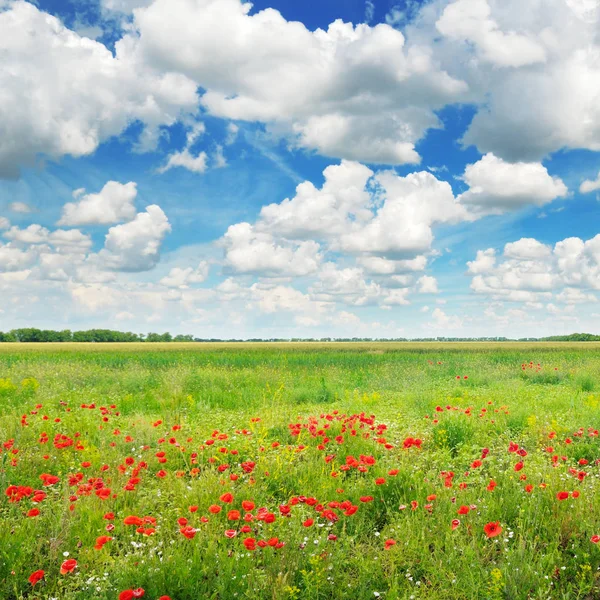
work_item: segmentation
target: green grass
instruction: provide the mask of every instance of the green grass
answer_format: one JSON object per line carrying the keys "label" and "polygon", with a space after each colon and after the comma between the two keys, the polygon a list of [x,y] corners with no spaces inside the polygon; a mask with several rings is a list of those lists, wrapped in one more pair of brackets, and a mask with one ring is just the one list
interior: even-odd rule
{"label": "green grass", "polygon": [[[0,344],[0,493],[0,598],[114,599],[124,590],[141,587],[151,600],[167,595],[174,600],[381,598],[387,599],[544,598],[600,598],[600,547],[589,540],[600,531],[599,438],[588,433],[600,428],[600,344],[430,343],[280,344]],[[240,533],[241,524],[226,519],[226,512],[246,499],[275,514],[274,523],[254,519],[251,533]],[[314,497],[322,504],[347,501],[359,509],[350,516],[334,504],[335,522],[304,502],[291,505],[290,517],[280,515],[280,506],[299,496]],[[25,516],[34,505],[30,496],[11,503],[4,492],[12,484],[47,492],[36,517]],[[156,517],[156,532],[148,538],[122,523],[127,515]],[[347,456],[375,458],[365,471],[343,469]],[[250,536],[257,542],[276,538],[285,545],[247,550],[241,541]],[[56,449],[52,443],[60,433],[83,445]],[[78,564],[71,574],[58,573],[67,552]],[[499,521],[503,534],[487,539],[483,525]],[[197,530],[192,540],[180,533],[182,516]],[[347,416],[362,415],[388,427],[380,430]],[[315,416],[314,426],[292,436],[291,424],[306,423]],[[27,577],[38,568],[45,571],[44,579],[32,587]],[[57,475],[61,481],[44,488],[39,474]],[[140,480],[130,492],[124,489],[137,466]],[[421,438],[422,447],[402,448],[406,437]],[[110,488],[112,496],[102,501],[92,486]],[[510,441],[527,450],[525,458],[508,451]],[[114,537],[100,551],[93,548],[100,535]],[[115,512],[114,531],[106,532],[106,512]],[[581,494],[559,502],[555,494],[564,490]],[[480,467],[471,466],[485,447],[490,451]],[[231,508],[218,499],[227,491],[235,496]],[[216,516],[207,510],[214,503],[226,508]],[[455,472],[451,487],[444,486],[447,471]],[[474,507],[467,515],[456,514],[461,505]],[[239,532],[232,540],[223,534],[230,527]],[[168,462],[160,463],[156,455],[162,449]],[[68,481],[76,473],[83,473],[81,482]],[[493,491],[486,490],[491,478],[498,484]],[[316,521],[310,528],[301,524],[309,517]],[[513,470],[519,459],[525,463],[522,471]],[[450,524],[456,517],[462,522],[454,531]],[[253,460],[252,474],[241,466]],[[587,474],[580,481],[569,469]],[[397,542],[386,550],[385,539]],[[50,440],[40,444],[42,431]]]}

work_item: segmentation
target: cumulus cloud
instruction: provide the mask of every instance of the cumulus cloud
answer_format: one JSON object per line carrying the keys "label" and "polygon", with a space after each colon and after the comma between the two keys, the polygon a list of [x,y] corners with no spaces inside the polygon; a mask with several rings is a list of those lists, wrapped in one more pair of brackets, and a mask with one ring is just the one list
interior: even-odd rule
{"label": "cumulus cloud", "polygon": [[557,198],[566,196],[568,191],[566,186],[560,178],[550,176],[546,168],[540,163],[508,163],[488,152],[480,161],[466,166],[463,179],[469,186],[469,190],[459,196],[459,201],[473,210],[485,214],[499,214],[507,211],[521,208],[528,205],[542,206]]}
{"label": "cumulus cloud", "polygon": [[149,205],[144,212],[139,212],[132,221],[110,228],[105,238],[104,248],[98,253],[98,260],[108,269],[112,270],[136,272],[152,269],[160,259],[160,245],[165,235],[171,231],[171,226],[165,214],[158,205]]}
{"label": "cumulus cloud", "polygon": [[441,60],[453,76],[463,76],[479,108],[464,137],[465,144],[475,144],[482,153],[491,152],[509,162],[534,162],[562,148],[600,149],[600,108],[596,99],[600,91],[600,62],[596,23],[582,19],[576,6],[584,0],[549,0],[542,3],[516,0],[458,0],[444,8],[441,15],[432,10],[424,36],[432,44],[434,21],[440,26],[435,29],[445,37],[437,46],[448,62]]}
{"label": "cumulus cloud", "polygon": [[467,211],[457,201],[449,184],[437,179],[430,172],[422,171],[402,177],[390,172],[379,173],[376,177],[377,182],[381,187],[383,203],[365,224],[357,224],[353,229],[341,235],[335,245],[344,251],[352,253],[366,252],[392,259],[406,259],[430,250],[433,240],[432,226],[437,224],[458,222],[469,218]]}
{"label": "cumulus cloud", "polygon": [[595,180],[586,180],[581,183],[579,190],[582,194],[590,193],[595,191],[600,190],[600,173],[599,171],[598,176]]}
{"label": "cumulus cloud", "polygon": [[468,272],[472,274],[476,274],[485,273],[491,271],[495,265],[496,259],[496,251],[493,248],[477,251],[476,260],[467,262]]}
{"label": "cumulus cloud", "polygon": [[183,289],[187,288],[192,284],[201,283],[206,280],[209,270],[209,265],[207,261],[201,261],[196,268],[190,267],[184,268],[176,267],[171,269],[168,275],[162,278],[159,282],[162,285],[172,288],[179,288]]}
{"label": "cumulus cloud", "polygon": [[305,241],[298,243],[278,244],[271,234],[258,231],[249,223],[239,223],[229,227],[222,239],[221,243],[225,250],[225,258],[226,266],[237,273],[257,273],[269,276],[275,275],[300,276],[315,273],[321,261],[320,246],[316,241]]}
{"label": "cumulus cloud", "polygon": [[431,276],[424,275],[419,278],[417,282],[418,286],[418,292],[422,294],[435,294],[439,293],[439,291],[436,278]]}
{"label": "cumulus cloud", "polygon": [[114,181],[110,181],[105,184],[100,192],[96,194],[84,194],[85,190],[81,189],[75,190],[74,195],[78,202],[65,204],[58,225],[90,225],[111,224],[134,219],[136,212],[134,201],[137,195],[137,189],[135,181],[124,184]]}
{"label": "cumulus cloud", "polygon": [[550,300],[563,303],[588,302],[596,299],[596,291],[600,290],[600,234],[587,241],[574,237],[557,242],[554,247],[543,244],[533,238],[525,238],[505,245],[502,255],[497,258],[494,249],[479,251],[475,261],[468,263],[469,273],[473,275],[471,287],[476,293],[484,294],[498,300],[504,299],[517,302],[537,303]]}
{"label": "cumulus cloud", "polygon": [[445,332],[451,330],[460,330],[463,326],[463,320],[459,317],[455,315],[449,315],[439,308],[435,308],[431,313],[432,319],[427,325],[427,328],[437,331],[441,336],[445,336]]}
{"label": "cumulus cloud", "polygon": [[497,23],[492,17],[492,9],[486,0],[458,0],[446,6],[436,25],[439,32],[449,38],[474,44],[478,54],[483,60],[499,67],[520,67],[532,64],[546,62],[546,52],[543,45],[531,37],[512,31],[502,31]]}
{"label": "cumulus cloud", "polygon": [[34,166],[39,155],[56,159],[66,154],[77,157],[91,154],[101,142],[119,133],[135,119],[153,129],[174,123],[183,112],[195,110],[198,100],[195,83],[181,74],[155,71],[147,65],[134,60],[130,39],[117,41],[114,54],[102,44],[79,35],[63,26],[59,20],[28,2],[18,0],[0,8],[0,49],[4,67],[0,73],[0,178],[17,178],[21,166]]}
{"label": "cumulus cloud", "polygon": [[207,166],[207,156],[206,152],[202,151],[195,156],[191,153],[189,149],[185,148],[184,150],[169,154],[166,164],[157,171],[162,174],[175,167],[181,167],[195,173],[205,173]]}
{"label": "cumulus cloud", "polygon": [[143,61],[163,70],[183,73],[205,90],[201,103],[211,114],[228,119],[265,122],[282,127],[303,147],[315,149],[326,155],[373,162],[394,164],[420,161],[413,146],[428,128],[441,125],[433,110],[459,98],[466,89],[465,83],[441,71],[430,47],[410,45],[402,33],[385,24],[372,27],[335,21],[325,30],[309,31],[302,23],[286,21],[277,10],[270,8],[250,14],[251,5],[234,0],[178,0],[176,11],[171,0],[157,0],[149,6],[136,11],[134,21],[138,34],[129,35]]}

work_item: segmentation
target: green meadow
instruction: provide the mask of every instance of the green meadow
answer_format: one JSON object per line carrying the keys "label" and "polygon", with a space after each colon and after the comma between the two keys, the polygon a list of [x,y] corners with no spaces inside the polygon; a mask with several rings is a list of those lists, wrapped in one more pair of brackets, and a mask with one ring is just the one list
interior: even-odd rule
{"label": "green meadow", "polygon": [[600,447],[600,344],[590,343],[493,343],[53,344],[0,344],[0,599],[166,598],[178,600],[379,598],[388,599],[563,599],[600,597],[600,491],[599,471]]}

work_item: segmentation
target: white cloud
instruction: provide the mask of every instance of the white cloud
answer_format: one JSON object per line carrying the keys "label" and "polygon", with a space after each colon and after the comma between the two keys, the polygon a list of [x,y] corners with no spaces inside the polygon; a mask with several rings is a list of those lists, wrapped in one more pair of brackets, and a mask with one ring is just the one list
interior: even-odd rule
{"label": "white cloud", "polygon": [[10,244],[0,244],[0,272],[9,272],[22,271],[33,265],[37,257],[36,252],[30,249],[24,250],[20,248],[16,247],[9,243]]}
{"label": "white cloud", "polygon": [[357,258],[357,263],[364,268],[366,272],[373,274],[384,275],[392,275],[395,273],[401,273],[423,271],[427,265],[427,257],[424,255],[419,255],[413,259],[399,260],[390,260],[376,256],[361,256]]}
{"label": "white cloud", "polygon": [[508,163],[488,152],[479,162],[466,166],[463,178],[468,185],[470,189],[458,197],[459,201],[463,204],[470,207],[475,211],[485,214],[499,214],[507,211],[521,208],[528,205],[542,206],[557,198],[566,196],[569,191],[560,178],[550,176],[546,168],[540,163]]}
{"label": "white cloud", "polygon": [[309,180],[297,185],[296,195],[277,204],[270,204],[262,208],[257,226],[261,230],[275,232],[279,235],[294,239],[316,238],[321,239],[330,238],[348,231],[354,222],[361,223],[371,218],[371,197],[366,188],[367,183],[373,172],[367,167],[356,162],[342,161],[341,164],[328,166],[323,173],[325,181],[321,189],[317,189]]}
{"label": "white cloud", "polygon": [[238,136],[239,130],[239,126],[234,123],[230,122],[227,126],[227,136],[225,140],[225,145],[232,145],[236,140]]}
{"label": "white cloud", "polygon": [[384,298],[383,303],[384,306],[405,305],[409,305],[410,302],[407,297],[409,290],[405,288],[401,289],[393,289],[389,291],[388,295]]}
{"label": "white cloud", "polygon": [[184,150],[170,154],[165,165],[157,170],[159,173],[163,173],[175,167],[183,167],[194,173],[205,173],[207,166],[207,156],[206,152],[202,151],[195,156],[186,148]]}
{"label": "white cloud", "polygon": [[112,224],[133,219],[136,213],[134,202],[137,195],[137,189],[135,181],[124,184],[114,181],[108,181],[98,194],[84,194],[85,190],[81,188],[72,193],[78,202],[65,204],[58,225],[85,225]]}
{"label": "white cloud", "polygon": [[579,190],[582,194],[590,193],[594,191],[600,190],[600,171],[596,180],[586,180],[581,183]]}
{"label": "white cloud", "polygon": [[322,303],[312,301],[309,296],[293,288],[285,286],[263,286],[259,284],[253,284],[249,290],[251,297],[251,303],[256,305],[262,312],[270,314],[282,311],[287,312],[303,312],[314,318],[315,315],[324,311],[326,305]]}
{"label": "white cloud", "polygon": [[98,254],[101,264],[108,269],[133,272],[152,269],[157,263],[160,257],[160,245],[165,235],[171,231],[171,226],[165,214],[158,205],[149,205],[144,212],[138,213],[132,221],[110,228],[106,236],[104,247]]}
{"label": "white cloud", "polygon": [[424,275],[417,280],[418,288],[418,292],[422,294],[435,294],[439,293],[439,291],[436,278],[431,276]]}
{"label": "white cloud", "polygon": [[17,226],[13,226],[3,234],[5,238],[15,242],[26,244],[38,244],[47,242],[50,231],[38,224],[32,224],[24,229],[22,229]]}
{"label": "white cloud", "polygon": [[532,238],[521,238],[520,240],[511,243],[507,243],[504,248],[504,256],[509,258],[518,259],[523,261],[549,258],[552,253],[552,248]]}
{"label": "white cloud", "polygon": [[351,253],[361,253],[365,252],[393,259],[406,259],[430,250],[433,240],[432,226],[436,224],[457,222],[469,218],[467,212],[456,200],[449,183],[437,180],[430,172],[422,171],[402,177],[390,172],[382,172],[376,176],[384,201],[373,217],[363,225],[359,224],[341,236],[335,245],[344,251]]}
{"label": "white cloud", "polygon": [[0,230],[7,229],[10,227],[10,222],[8,219],[4,217],[0,217]]}
{"label": "white cloud", "polygon": [[11,202],[8,207],[10,211],[17,213],[23,214],[27,214],[33,212],[33,209],[27,203],[23,202]]}
{"label": "white cloud", "polygon": [[486,0],[458,0],[446,6],[440,18],[436,24],[438,31],[449,38],[474,44],[480,57],[498,67],[520,67],[532,64],[546,62],[546,52],[544,47],[541,43],[529,36],[520,34],[514,31],[505,32],[500,29],[498,23],[491,17],[492,9]]}
{"label": "white cloud", "polygon": [[589,240],[585,241],[578,238],[568,238],[558,242],[552,247],[545,245],[534,239],[526,238],[507,244],[501,257],[494,261],[495,250],[479,251],[476,261],[469,263],[469,272],[474,275],[470,287],[477,293],[484,294],[495,299],[504,299],[517,302],[537,303],[545,301],[568,303],[595,301],[596,295],[590,292],[600,290],[600,234]]}
{"label": "white cloud", "polygon": [[373,20],[375,11],[375,5],[373,1],[371,0],[365,0],[365,15],[364,19],[365,23],[369,23]]}
{"label": "white cloud", "polygon": [[492,247],[491,249],[477,251],[476,260],[467,262],[468,272],[472,274],[477,274],[486,273],[492,270],[496,262],[495,251]]}
{"label": "white cloud", "polygon": [[312,241],[308,241],[292,244],[279,245],[271,234],[259,232],[249,223],[240,223],[230,226],[221,241],[225,251],[226,266],[238,273],[255,273],[267,276],[278,276],[282,275],[295,276],[307,275],[316,271],[321,261],[320,248],[319,243]]}
{"label": "white cloud", "polygon": [[442,336],[446,336],[445,332],[451,330],[457,330],[463,328],[463,320],[459,317],[455,315],[449,315],[447,314],[439,308],[435,308],[432,312],[431,315],[433,319],[426,327],[435,330]]}
{"label": "white cloud", "polygon": [[184,111],[194,111],[198,102],[195,83],[179,73],[158,73],[134,58],[131,40],[123,39],[117,42],[114,54],[103,45],[65,28],[58,19],[38,9],[31,3],[17,0],[0,12],[0,52],[4,68],[0,72],[1,110],[0,117],[0,177],[17,178],[20,166],[34,166],[39,155],[55,159],[64,155],[81,156],[91,154],[101,142],[119,133],[134,120],[139,120],[152,129],[174,123]]}
{"label": "white cloud", "polygon": [[[583,20],[572,7],[583,0],[546,0],[542,2],[524,2],[520,0],[460,0],[446,7],[444,11],[457,13],[460,7],[470,7],[463,16],[447,20],[447,34],[437,46],[443,64],[454,77],[462,77],[469,85],[472,96],[479,108],[464,137],[465,144],[475,144],[482,153],[491,152],[509,162],[533,162],[563,148],[600,149],[600,106],[596,100],[600,92],[600,64],[597,59],[600,52],[596,23]],[[421,29],[430,44],[435,38],[432,31],[435,21],[439,22],[439,12],[425,8],[431,14],[429,24]],[[478,7],[487,13],[488,17],[477,16]]]}
{"label": "white cloud", "polygon": [[218,144],[217,144],[214,151],[211,156],[213,168],[224,168],[228,164],[223,152],[223,146]]}
{"label": "white cloud", "polygon": [[367,282],[361,268],[339,268],[334,262],[328,262],[323,265],[318,274],[318,281],[310,289],[311,294],[315,297],[330,300],[338,300],[351,305],[359,306],[376,303],[382,295],[382,287],[373,281]]}
{"label": "white cloud", "polygon": [[402,33],[384,24],[372,27],[335,21],[325,30],[310,31],[301,23],[287,21],[272,7],[249,15],[250,5],[236,0],[178,0],[176,11],[171,0],[156,0],[150,6],[135,12],[135,24],[140,36],[129,36],[141,60],[163,70],[183,73],[205,89],[202,104],[212,115],[235,120],[262,121],[275,125],[283,132],[295,135],[298,144],[330,156],[390,164],[419,161],[414,144],[428,128],[441,125],[433,110],[458,99],[466,89],[465,84],[441,70],[430,48],[408,44]]}
{"label": "white cloud", "polygon": [[209,264],[205,261],[201,261],[195,270],[193,267],[182,268],[176,267],[171,269],[168,275],[162,278],[159,282],[162,285],[173,288],[187,288],[190,284],[201,283],[206,280],[209,270]]}

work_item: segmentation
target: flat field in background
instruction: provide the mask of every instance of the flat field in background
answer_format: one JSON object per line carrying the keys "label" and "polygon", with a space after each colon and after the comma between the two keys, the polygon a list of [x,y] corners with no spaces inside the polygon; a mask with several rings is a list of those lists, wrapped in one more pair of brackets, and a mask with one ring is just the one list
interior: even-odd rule
{"label": "flat field in background", "polygon": [[[121,592],[143,588],[145,598],[197,599],[462,598],[600,598],[600,545],[591,540],[600,533],[600,441],[600,343],[258,343],[0,344],[0,598],[118,599]],[[124,525],[125,517],[152,517],[141,526]],[[78,561],[73,572],[59,573],[66,558]],[[500,534],[488,538],[485,526],[495,523]],[[27,579],[37,569],[44,575],[34,586]],[[96,548],[99,536],[113,538]]]}

